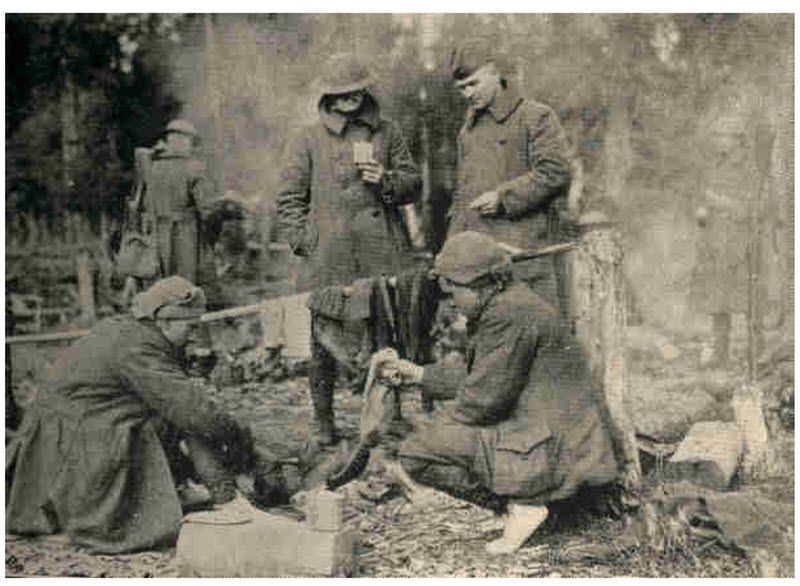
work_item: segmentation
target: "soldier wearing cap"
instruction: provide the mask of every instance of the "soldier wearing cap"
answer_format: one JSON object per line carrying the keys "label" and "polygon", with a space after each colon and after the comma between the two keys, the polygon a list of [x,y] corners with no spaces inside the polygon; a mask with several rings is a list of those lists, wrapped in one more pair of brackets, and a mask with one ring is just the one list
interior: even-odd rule
{"label": "soldier wearing cap", "polygon": [[[458,149],[455,192],[451,209],[448,236],[469,230],[488,234],[498,241],[526,251],[563,241],[568,237],[567,195],[570,181],[570,147],[557,115],[548,105],[520,96],[511,77],[513,69],[486,39],[474,38],[452,53],[450,64],[456,87],[468,102],[466,120],[457,137]],[[529,261],[515,268],[515,273],[568,316],[567,287],[564,259],[558,255]]]}
{"label": "soldier wearing cap", "polygon": [[[278,196],[278,236],[290,244],[295,254],[310,258],[312,288],[347,285],[358,279],[400,272],[413,265],[413,255],[397,209],[413,201],[421,186],[421,178],[398,125],[382,116],[377,101],[370,90],[372,78],[369,70],[354,54],[337,54],[328,61],[319,81],[318,119],[302,129],[287,147]],[[333,421],[333,390],[338,374],[337,360],[315,339],[315,317],[312,323],[312,360],[309,379],[321,444],[335,443],[337,436]]]}
{"label": "soldier wearing cap", "polygon": [[400,373],[405,383],[419,385],[425,398],[451,401],[429,421],[416,422],[415,432],[402,445],[399,456],[402,468],[417,482],[508,514],[504,535],[486,546],[493,555],[516,551],[547,517],[549,503],[571,497],[584,485],[598,486],[616,482],[618,471],[609,432],[603,422],[597,393],[590,387],[588,369],[558,310],[523,284],[513,282],[505,250],[487,235],[468,231],[448,238],[433,267],[451,303],[468,318],[469,343],[466,363],[444,362],[422,366],[401,359],[382,365]]}
{"label": "soldier wearing cap", "polygon": [[199,138],[194,126],[189,120],[175,119],[168,124],[165,131],[165,145],[155,153],[147,189],[146,206],[150,206],[155,216],[161,272],[161,276],[179,275],[194,283],[203,283],[208,276],[200,270],[204,263],[202,257],[203,243],[201,239],[202,217],[209,203],[209,185],[205,178],[205,164],[193,156],[193,146]]}
{"label": "soldier wearing cap", "polygon": [[[237,493],[233,474],[258,469],[266,473],[270,465],[256,457],[250,430],[216,407],[208,398],[205,390],[188,377],[175,357],[206,307],[204,291],[178,276],[162,279],[134,298],[130,313],[101,320],[89,333],[64,351],[49,370],[33,406],[25,415],[17,437],[7,445],[6,464],[12,482],[6,506],[6,531],[13,534],[34,535],[65,533],[71,543],[97,553],[113,554],[174,545],[182,522],[184,501],[175,485],[192,476],[207,488],[216,510],[204,512],[213,520],[246,520],[252,511],[246,500]],[[261,500],[280,497],[279,476],[255,475]],[[188,449],[189,461],[178,448],[182,439]]]}

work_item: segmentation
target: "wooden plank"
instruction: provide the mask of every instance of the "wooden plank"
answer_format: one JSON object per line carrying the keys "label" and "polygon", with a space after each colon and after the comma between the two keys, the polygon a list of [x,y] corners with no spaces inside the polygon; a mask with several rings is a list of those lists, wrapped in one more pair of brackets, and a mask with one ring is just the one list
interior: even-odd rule
{"label": "wooden plank", "polygon": [[95,321],[96,315],[94,293],[94,286],[90,254],[86,251],[80,251],[76,257],[79,305],[81,306],[82,317],[86,322],[91,323]]}
{"label": "wooden plank", "polygon": [[33,343],[59,342],[67,340],[80,338],[90,333],[91,329],[81,329],[79,330],[73,330],[58,332],[31,335],[9,336],[5,338],[6,345]]}

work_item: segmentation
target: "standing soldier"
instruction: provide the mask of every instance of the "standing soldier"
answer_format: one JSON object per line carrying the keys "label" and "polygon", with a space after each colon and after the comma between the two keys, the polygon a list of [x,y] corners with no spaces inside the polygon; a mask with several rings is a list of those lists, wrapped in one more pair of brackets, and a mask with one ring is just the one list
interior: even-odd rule
{"label": "standing soldier", "polygon": [[147,189],[147,205],[151,205],[156,219],[158,247],[162,276],[178,275],[195,284],[203,281],[198,278],[201,265],[201,213],[207,203],[208,187],[205,180],[205,164],[193,156],[193,146],[198,137],[194,126],[189,120],[177,119],[170,122],[166,129],[166,144],[163,150],[155,153]]}
{"label": "standing soldier", "polygon": [[[397,273],[413,264],[413,253],[402,223],[401,207],[411,203],[420,187],[421,179],[399,127],[381,116],[378,103],[370,91],[371,76],[367,67],[351,54],[334,55],[326,65],[321,78],[321,94],[318,104],[319,119],[301,130],[287,151],[278,198],[278,228],[281,239],[289,243],[295,254],[311,258],[312,288],[350,284],[360,278]],[[319,444],[336,444],[337,436],[333,421],[333,393],[338,374],[337,360],[318,342],[315,332],[316,317],[312,315],[312,362],[309,375],[311,394],[319,430]]]}
{"label": "standing soldier", "polygon": [[[451,210],[448,237],[464,231],[474,231],[492,236],[498,242],[522,249],[530,249],[562,241],[566,235],[567,196],[570,182],[570,147],[557,116],[549,106],[520,96],[510,80],[510,68],[485,40],[479,39],[468,43],[452,53],[451,66],[456,86],[469,103],[465,122],[459,133],[456,187]],[[568,303],[565,259],[558,255],[528,261],[519,267],[517,275],[560,309],[565,318],[568,314]]]}

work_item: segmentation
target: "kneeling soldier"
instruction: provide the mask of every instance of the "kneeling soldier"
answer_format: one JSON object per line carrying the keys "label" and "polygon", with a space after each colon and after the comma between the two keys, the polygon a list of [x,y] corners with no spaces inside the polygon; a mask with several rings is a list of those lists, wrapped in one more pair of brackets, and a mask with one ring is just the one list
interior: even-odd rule
{"label": "kneeling soldier", "polygon": [[433,268],[450,300],[468,319],[469,344],[466,365],[451,362],[420,366],[401,359],[386,366],[398,369],[404,383],[421,385],[424,398],[452,400],[432,421],[421,422],[400,449],[400,465],[414,481],[509,514],[503,537],[486,545],[491,554],[515,552],[548,517],[548,503],[572,496],[584,485],[600,486],[617,480],[618,472],[610,434],[602,419],[598,393],[591,389],[587,365],[558,310],[524,285],[512,282],[505,252],[490,236],[468,231],[448,239]]}

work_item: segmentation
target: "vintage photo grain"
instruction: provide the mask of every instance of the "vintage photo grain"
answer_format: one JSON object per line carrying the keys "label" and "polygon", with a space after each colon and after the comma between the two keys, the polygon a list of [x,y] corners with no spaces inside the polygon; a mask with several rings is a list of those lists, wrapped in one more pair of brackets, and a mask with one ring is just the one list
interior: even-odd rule
{"label": "vintage photo grain", "polygon": [[286,14],[6,13],[5,257],[6,577],[794,577],[794,14]]}

